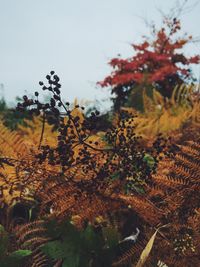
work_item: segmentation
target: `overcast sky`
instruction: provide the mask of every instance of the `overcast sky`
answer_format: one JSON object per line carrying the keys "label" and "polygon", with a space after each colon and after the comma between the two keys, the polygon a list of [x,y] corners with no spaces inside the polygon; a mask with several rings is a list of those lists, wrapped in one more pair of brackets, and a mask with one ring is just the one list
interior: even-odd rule
{"label": "overcast sky", "polygon": [[[15,97],[23,95],[25,91],[30,93],[39,89],[38,81],[43,79],[50,70],[55,70],[61,79],[64,98],[72,101],[76,96],[80,99],[100,99],[108,97],[107,89],[96,88],[96,82],[103,79],[111,71],[107,64],[108,60],[120,53],[124,57],[130,56],[132,52],[131,43],[141,40],[142,35],[148,34],[148,29],[142,19],[143,17],[149,21],[153,20],[158,24],[161,20],[161,16],[158,9],[162,9],[166,12],[176,4],[177,0],[170,0],[166,1],[160,0],[0,0],[0,82],[4,87],[4,95],[8,101],[13,101]],[[183,26],[183,30],[188,32],[195,36],[200,36],[200,3],[189,13],[185,14],[182,18]],[[186,51],[187,54],[200,53],[200,44],[198,43],[189,47]],[[189,0],[189,6],[199,1]],[[199,75],[199,70],[197,67],[194,72]]]}

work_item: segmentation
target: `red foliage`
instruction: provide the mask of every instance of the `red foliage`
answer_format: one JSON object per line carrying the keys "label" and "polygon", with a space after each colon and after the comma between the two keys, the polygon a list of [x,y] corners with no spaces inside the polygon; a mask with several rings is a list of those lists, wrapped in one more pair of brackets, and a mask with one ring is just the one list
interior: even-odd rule
{"label": "red foliage", "polygon": [[[114,88],[118,88],[121,86],[127,86],[131,83],[141,84],[145,82],[147,84],[157,84],[165,82],[173,77],[173,82],[180,81],[184,82],[187,79],[191,78],[190,64],[198,64],[200,61],[200,56],[187,57],[177,51],[183,48],[192,38],[190,35],[183,38],[176,37],[177,32],[181,29],[179,20],[175,19],[171,20],[165,18],[164,23],[164,27],[155,32],[154,40],[150,42],[146,40],[140,45],[132,45],[136,53],[135,55],[127,59],[113,58],[109,63],[113,69],[112,73],[102,81],[98,83],[103,87],[111,86],[115,92]],[[165,90],[171,90],[169,84],[165,86]]]}

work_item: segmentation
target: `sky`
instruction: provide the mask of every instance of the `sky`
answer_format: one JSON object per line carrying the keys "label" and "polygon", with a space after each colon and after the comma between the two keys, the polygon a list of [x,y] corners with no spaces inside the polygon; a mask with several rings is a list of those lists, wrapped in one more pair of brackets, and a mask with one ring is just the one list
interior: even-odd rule
{"label": "sky", "polygon": [[[164,0],[0,0],[0,85],[1,93],[9,103],[14,102],[15,97],[33,93],[40,90],[38,82],[45,79],[46,74],[53,70],[57,73],[61,80],[62,88],[62,93],[65,100],[72,101],[77,97],[80,100],[85,100],[98,101],[103,108],[108,104],[104,100],[109,98],[110,94],[107,88],[102,89],[96,86],[97,82],[102,80],[111,70],[107,63],[111,58],[116,57],[118,53],[124,58],[132,55],[131,43],[138,43],[141,39],[141,35],[149,35],[149,29],[144,21],[154,21],[158,26],[161,22],[161,10],[166,13],[179,2],[175,0],[162,1]],[[200,37],[200,32],[199,28],[200,22],[200,1],[193,0],[188,0],[188,6],[190,10],[181,16],[183,31],[191,34],[195,37]],[[189,46],[185,51],[188,55],[195,53],[200,55],[200,43],[196,43]],[[194,71],[197,77],[200,72],[199,65]]]}

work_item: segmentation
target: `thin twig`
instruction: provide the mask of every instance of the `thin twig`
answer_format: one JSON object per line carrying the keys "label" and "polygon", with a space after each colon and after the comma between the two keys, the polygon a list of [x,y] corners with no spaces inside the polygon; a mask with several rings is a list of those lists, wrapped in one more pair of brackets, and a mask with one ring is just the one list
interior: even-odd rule
{"label": "thin twig", "polygon": [[39,143],[38,148],[39,150],[41,147],[41,146],[44,134],[45,124],[45,113],[43,113],[43,118],[42,125],[42,129]]}

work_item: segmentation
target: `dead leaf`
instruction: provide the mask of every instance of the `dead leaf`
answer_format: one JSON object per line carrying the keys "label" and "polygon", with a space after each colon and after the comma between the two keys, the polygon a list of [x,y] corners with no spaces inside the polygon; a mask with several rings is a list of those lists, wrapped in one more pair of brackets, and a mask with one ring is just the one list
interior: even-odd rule
{"label": "dead leaf", "polygon": [[148,258],[153,246],[156,236],[158,232],[161,228],[166,227],[166,225],[159,227],[152,236],[148,242],[146,246],[142,252],[140,256],[140,258],[138,262],[137,263],[136,267],[143,267],[147,259]]}

